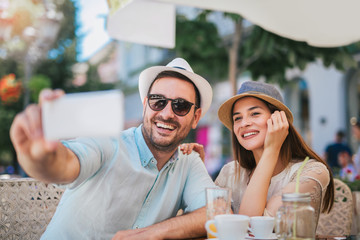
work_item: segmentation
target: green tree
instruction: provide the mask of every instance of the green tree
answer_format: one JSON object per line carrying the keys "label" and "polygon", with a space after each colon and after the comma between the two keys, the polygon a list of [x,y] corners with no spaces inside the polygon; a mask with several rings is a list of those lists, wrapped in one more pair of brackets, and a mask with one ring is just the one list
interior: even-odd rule
{"label": "green tree", "polygon": [[185,16],[177,15],[176,38],[176,46],[175,50],[177,55],[182,57],[190,61],[194,71],[200,73],[211,82],[215,82],[219,79],[222,79],[226,76],[228,63],[227,51],[215,25],[205,19],[203,14],[192,20],[188,20]]}
{"label": "green tree", "polygon": [[76,20],[77,4],[74,0],[66,0],[65,3],[60,6],[60,10],[65,16],[62,21],[61,25],[61,29],[58,35],[57,41],[55,43],[53,47],[49,52],[49,58],[46,59],[40,62],[36,69],[36,73],[46,76],[51,79],[51,87],[54,88],[65,88],[65,87],[73,77],[71,68],[76,62],[76,58],[79,51],[77,42],[80,40],[76,37],[76,31],[80,26]]}
{"label": "green tree", "polygon": [[[23,102],[19,101],[16,103],[10,104],[6,104],[0,103],[0,158],[0,165],[8,165],[10,161],[14,166],[15,153],[14,149],[10,140],[9,130],[14,117],[15,117],[16,113],[22,109],[22,103]],[[4,156],[11,156],[11,159],[5,159]]]}
{"label": "green tree", "polygon": [[[239,68],[239,74],[246,70],[250,72],[253,78],[257,79],[262,76],[266,78],[268,82],[276,82],[281,85],[286,84],[285,73],[286,69],[290,69],[296,67],[303,71],[306,68],[307,64],[315,61],[320,58],[327,68],[331,65],[335,66],[338,70],[343,71],[357,67],[357,63],[353,56],[354,53],[360,49],[359,43],[352,44],[347,46],[332,48],[325,48],[313,47],[304,42],[300,42],[281,37],[265,30],[257,26],[254,26],[249,36],[245,38],[241,48],[241,55],[238,66]],[[252,58],[254,59],[248,64],[245,62]]]}
{"label": "green tree", "polygon": [[223,13],[224,18],[230,19],[234,24],[233,34],[229,36],[220,37],[213,22],[209,21],[209,16],[213,11],[203,10],[193,19],[188,19],[182,15],[177,18],[176,51],[179,56],[183,56],[191,62],[195,62],[196,68],[201,75],[208,76],[209,81],[221,81],[227,79],[231,82],[233,93],[236,94],[236,81],[237,77],[245,72],[250,73],[253,79],[257,79],[261,76],[265,77],[267,81],[275,82],[282,84],[286,84],[285,73],[286,69],[298,67],[303,70],[307,64],[320,58],[326,66],[334,65],[338,70],[345,70],[353,67],[357,67],[357,63],[353,58],[353,53],[359,51],[360,47],[359,43],[343,47],[333,48],[320,48],[309,46],[307,43],[295,41],[281,37],[265,30],[260,27],[255,25],[244,28],[245,20],[240,16],[235,14]]}
{"label": "green tree", "polygon": [[[40,62],[33,71],[44,78],[50,79],[50,87],[55,88],[63,88],[72,77],[71,67],[76,61],[77,51],[77,40],[75,36],[75,32],[79,25],[75,22],[76,16],[77,4],[71,0],[66,0],[60,7],[65,17],[63,19],[58,37],[53,47],[48,53],[48,58]],[[11,156],[12,165],[17,166],[15,152],[12,145],[9,134],[10,127],[15,115],[23,109],[23,101],[21,98],[18,102],[11,104],[6,104],[0,101],[0,165],[8,161],[6,156]],[[17,78],[24,78],[24,65],[18,59],[12,58],[0,58],[0,63],[2,67],[0,69],[0,77],[13,72]],[[45,86],[43,80],[37,88]]]}
{"label": "green tree", "polygon": [[32,77],[28,85],[30,92],[31,101],[37,103],[38,101],[39,93],[40,93],[42,89],[51,87],[51,81],[47,76],[43,75],[36,75]]}

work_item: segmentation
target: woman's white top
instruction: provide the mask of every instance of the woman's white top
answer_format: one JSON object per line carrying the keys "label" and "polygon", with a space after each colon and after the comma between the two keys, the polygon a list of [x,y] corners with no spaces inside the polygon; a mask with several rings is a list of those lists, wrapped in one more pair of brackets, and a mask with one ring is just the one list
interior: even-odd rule
{"label": "woman's white top", "polygon": [[[326,190],[330,180],[329,172],[326,166],[320,162],[312,159],[307,162],[302,171],[299,180],[300,184],[299,188],[299,192],[309,192],[311,196],[311,204],[315,210],[316,219],[318,219],[322,201]],[[283,193],[288,193],[295,192],[296,179],[297,171],[300,167],[303,161],[291,161],[288,165],[282,172],[272,177],[268,190],[266,207],[264,211],[264,215],[274,216],[278,208],[282,203],[281,197]],[[231,188],[233,201],[232,205],[234,213],[238,213],[240,208],[241,200],[246,190],[249,181],[250,171],[246,169],[239,167],[236,169],[240,169],[240,178],[236,181],[235,177],[236,165],[240,166],[236,161],[232,161],[224,166],[218,176],[215,182],[218,186]]]}

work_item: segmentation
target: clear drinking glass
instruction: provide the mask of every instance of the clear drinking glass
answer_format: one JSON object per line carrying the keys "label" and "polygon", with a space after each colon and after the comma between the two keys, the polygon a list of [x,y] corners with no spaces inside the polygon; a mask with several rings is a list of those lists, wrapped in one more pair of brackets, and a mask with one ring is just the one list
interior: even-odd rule
{"label": "clear drinking glass", "polygon": [[283,205],[279,209],[276,214],[276,224],[275,229],[277,237],[280,240],[290,239],[294,240],[297,239],[310,240],[315,239],[316,226],[315,219],[315,213],[314,209],[310,206],[310,193],[284,193],[282,196]]}
{"label": "clear drinking glass", "polygon": [[[215,215],[226,214],[230,214],[231,212],[231,189],[227,188],[206,188],[206,208],[207,220],[209,220],[214,219]],[[215,225],[213,225],[209,227],[214,231],[216,231],[216,229]],[[208,238],[216,238],[216,237],[208,233]]]}

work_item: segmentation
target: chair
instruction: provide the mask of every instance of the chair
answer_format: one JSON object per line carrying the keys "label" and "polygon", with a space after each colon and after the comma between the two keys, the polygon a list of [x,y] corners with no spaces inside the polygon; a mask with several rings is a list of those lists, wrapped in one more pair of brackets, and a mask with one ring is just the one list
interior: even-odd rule
{"label": "chair", "polygon": [[349,187],[345,183],[338,179],[334,179],[335,196],[335,200],[333,206],[333,207],[329,213],[321,213],[319,219],[318,225],[316,233],[317,235],[334,236],[341,236],[350,235],[352,222],[353,208],[353,204],[352,193]]}
{"label": "chair", "polygon": [[56,188],[53,184],[46,184],[30,178],[16,178],[14,179],[0,179],[0,239],[39,239],[45,230],[53,215],[64,190]]}

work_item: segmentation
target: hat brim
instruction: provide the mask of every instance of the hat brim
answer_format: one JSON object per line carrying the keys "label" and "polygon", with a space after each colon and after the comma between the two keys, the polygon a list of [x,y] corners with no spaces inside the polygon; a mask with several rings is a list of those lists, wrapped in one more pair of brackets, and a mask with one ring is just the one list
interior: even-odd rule
{"label": "hat brim", "polygon": [[255,97],[259,99],[261,99],[273,105],[280,110],[284,111],[286,115],[289,122],[292,123],[293,121],[293,116],[289,108],[277,99],[271,97],[260,92],[254,92],[250,93],[245,93],[236,95],[232,97],[223,103],[220,107],[218,111],[218,116],[220,120],[229,130],[233,130],[233,120],[232,116],[233,106],[236,101],[242,98],[247,97]]}
{"label": "hat brim", "polygon": [[201,103],[200,107],[202,110],[201,118],[207,112],[210,107],[212,99],[212,89],[208,81],[199,75],[185,70],[172,67],[160,66],[153,66],[142,71],[139,77],[139,89],[141,101],[143,102],[148,93],[150,87],[156,76],[160,73],[164,71],[172,71],[180,73],[189,78],[194,84],[197,88],[200,94]]}

